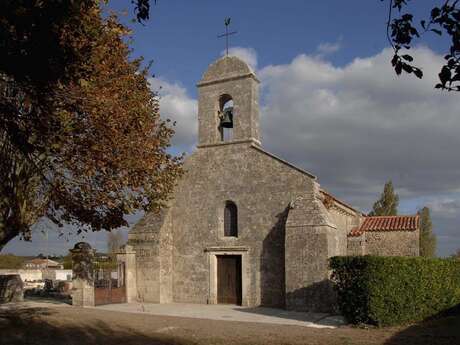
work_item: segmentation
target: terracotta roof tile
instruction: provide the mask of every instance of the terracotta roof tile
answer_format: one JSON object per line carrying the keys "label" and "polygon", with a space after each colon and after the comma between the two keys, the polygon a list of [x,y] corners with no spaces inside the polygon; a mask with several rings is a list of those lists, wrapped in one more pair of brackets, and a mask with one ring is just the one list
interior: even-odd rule
{"label": "terracotta roof tile", "polygon": [[419,218],[418,214],[413,216],[369,216],[365,217],[363,222],[360,227],[355,227],[349,232],[348,236],[352,237],[356,237],[361,235],[367,231],[416,231],[419,227]]}
{"label": "terracotta roof tile", "polygon": [[419,215],[413,216],[372,216],[366,217],[360,228],[361,231],[413,231],[418,229],[419,223]]}
{"label": "terracotta roof tile", "polygon": [[353,237],[358,237],[362,235],[363,234],[363,230],[362,232],[359,227],[356,227],[352,229],[348,235],[348,236]]}

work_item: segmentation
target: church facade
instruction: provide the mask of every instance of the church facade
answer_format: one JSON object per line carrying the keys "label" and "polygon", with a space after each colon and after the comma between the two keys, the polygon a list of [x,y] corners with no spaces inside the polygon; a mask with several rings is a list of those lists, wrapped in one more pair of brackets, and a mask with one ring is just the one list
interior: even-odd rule
{"label": "church facade", "polygon": [[159,214],[147,214],[132,228],[124,254],[120,256],[126,265],[128,301],[140,301],[156,303],[200,303],[205,304],[228,303],[249,306],[268,306],[311,311],[330,311],[334,304],[334,296],[329,279],[328,258],[338,255],[419,255],[419,229],[417,216],[378,217],[366,217],[359,211],[334,197],[321,188],[315,176],[265,151],[261,144],[259,121],[259,81],[248,65],[236,57],[226,56],[211,64],[198,84],[199,97],[198,116],[198,144],[196,150],[184,162],[185,173],[178,183],[169,206]]}

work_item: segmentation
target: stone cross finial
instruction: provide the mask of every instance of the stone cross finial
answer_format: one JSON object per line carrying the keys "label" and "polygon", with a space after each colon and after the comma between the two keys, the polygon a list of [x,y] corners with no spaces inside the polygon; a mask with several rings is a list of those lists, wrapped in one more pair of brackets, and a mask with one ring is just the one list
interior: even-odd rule
{"label": "stone cross finial", "polygon": [[228,37],[237,33],[237,31],[229,32],[228,33],[228,28],[230,24],[231,20],[231,18],[230,17],[226,17],[224,21],[225,26],[226,30],[226,32],[227,33],[216,36],[219,38],[225,37],[226,39],[226,54],[228,57],[228,48],[229,42]]}

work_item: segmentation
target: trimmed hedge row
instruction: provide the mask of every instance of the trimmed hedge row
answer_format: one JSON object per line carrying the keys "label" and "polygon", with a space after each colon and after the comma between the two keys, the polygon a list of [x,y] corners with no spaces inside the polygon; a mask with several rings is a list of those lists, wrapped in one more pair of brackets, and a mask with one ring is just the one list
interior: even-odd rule
{"label": "trimmed hedge row", "polygon": [[364,323],[382,326],[401,324],[421,320],[439,313],[460,303],[460,260],[448,259],[412,257],[349,256],[351,257],[334,257],[330,259],[330,267],[333,271],[332,277],[338,296],[338,302],[341,313],[352,323]]}

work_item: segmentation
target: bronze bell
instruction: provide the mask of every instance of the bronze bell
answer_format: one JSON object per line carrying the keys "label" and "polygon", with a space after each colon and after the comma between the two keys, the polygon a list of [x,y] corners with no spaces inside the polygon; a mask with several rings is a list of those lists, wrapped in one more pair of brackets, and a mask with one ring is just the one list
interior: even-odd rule
{"label": "bronze bell", "polygon": [[224,128],[233,128],[233,107],[229,107],[225,109],[224,108],[223,115],[220,121],[220,126]]}

